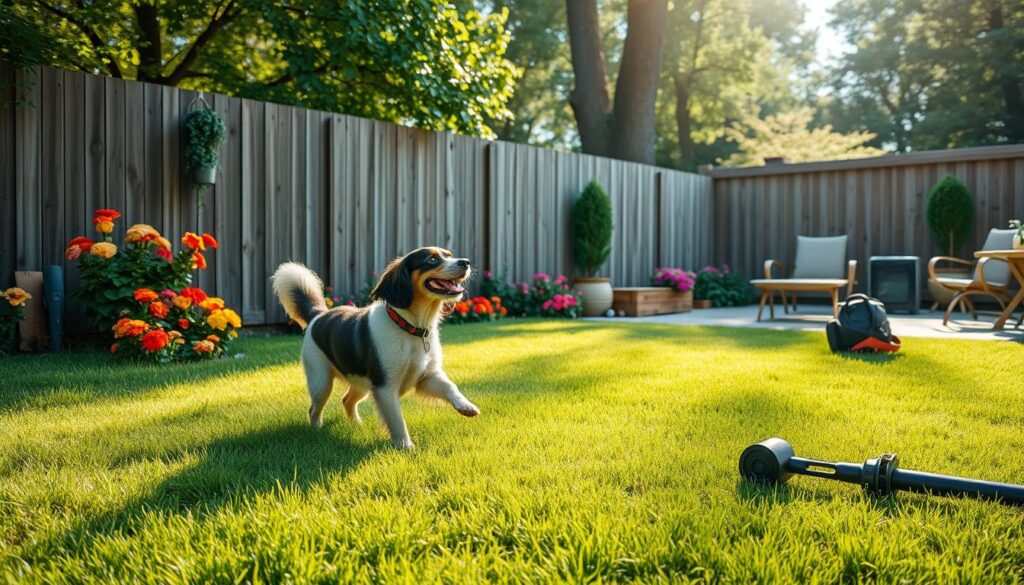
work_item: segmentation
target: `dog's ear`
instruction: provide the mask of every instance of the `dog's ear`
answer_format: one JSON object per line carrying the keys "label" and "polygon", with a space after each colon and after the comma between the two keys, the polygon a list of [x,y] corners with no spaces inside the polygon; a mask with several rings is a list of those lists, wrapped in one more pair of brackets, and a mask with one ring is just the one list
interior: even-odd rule
{"label": "dog's ear", "polygon": [[413,298],[413,285],[411,279],[411,272],[404,258],[399,258],[392,261],[388,266],[370,295],[371,300],[381,300],[397,308],[405,309],[411,306]]}

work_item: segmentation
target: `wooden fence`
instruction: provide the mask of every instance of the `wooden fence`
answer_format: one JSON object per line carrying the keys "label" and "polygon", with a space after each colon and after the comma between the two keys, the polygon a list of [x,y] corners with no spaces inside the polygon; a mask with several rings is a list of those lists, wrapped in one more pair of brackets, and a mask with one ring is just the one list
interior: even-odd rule
{"label": "wooden fence", "polygon": [[991,228],[1006,228],[1009,218],[1024,218],[1024,144],[924,152],[856,160],[798,164],[777,164],[751,168],[704,170],[705,175],[713,178],[714,205],[713,256],[749,277],[761,277],[764,260],[775,257],[792,271],[797,235],[819,236],[848,234],[850,238],[849,258],[859,260],[858,289],[867,289],[867,259],[873,255],[915,255],[922,258],[922,265],[940,252],[925,222],[926,199],[932,187],[948,173],[960,179],[974,195],[977,212],[971,239],[959,254],[971,260]]}
{"label": "wooden fence", "polygon": [[[366,119],[217,95],[205,97],[229,127],[216,185],[205,193],[202,212],[197,211],[197,195],[182,168],[181,122],[198,94],[190,91],[48,68],[16,71],[0,61],[0,101],[22,101],[14,107],[0,107],[0,285],[8,286],[13,270],[38,270],[51,263],[65,266],[69,288],[77,283],[74,266],[63,258],[64,245],[72,236],[92,234],[91,210],[114,207],[125,215],[112,236],[121,243],[127,225],[151,223],[174,241],[184,230],[213,232],[221,242],[220,249],[208,255],[210,269],[198,272],[198,283],[240,309],[247,324],[282,323],[285,316],[270,294],[268,277],[279,262],[292,259],[305,262],[341,291],[355,292],[366,277],[396,255],[420,245],[440,244],[472,259],[475,265],[522,279],[539,272],[572,274],[568,222],[570,204],[589,179],[601,181],[616,206],[613,255],[604,272],[619,286],[645,284],[656,265],[695,267],[711,260],[711,178],[601,158],[419,130]],[[80,321],[72,311],[69,324]]]}

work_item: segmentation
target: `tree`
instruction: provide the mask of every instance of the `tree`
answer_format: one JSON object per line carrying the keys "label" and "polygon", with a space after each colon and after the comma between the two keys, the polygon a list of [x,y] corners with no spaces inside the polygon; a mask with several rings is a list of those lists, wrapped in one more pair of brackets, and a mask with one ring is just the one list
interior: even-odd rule
{"label": "tree", "polygon": [[485,16],[473,10],[459,11],[442,0],[381,0],[373,3],[296,0],[286,3],[269,0],[181,0],[128,2],[115,0],[83,2],[35,0],[0,4],[0,22],[13,21],[30,28],[48,45],[66,49],[57,55],[36,51],[20,56],[40,59],[42,63],[113,76],[193,89],[213,91],[411,124],[434,130],[452,130],[472,135],[494,136],[486,121],[501,121],[509,115],[506,105],[512,96],[516,69],[504,56],[509,37],[503,26],[508,12],[500,11]]}
{"label": "tree", "polygon": [[569,97],[577,124],[583,152],[652,164],[654,160],[655,126],[655,106],[668,8],[667,0],[628,0],[626,34],[622,48],[613,101],[609,93],[600,22],[596,0],[566,0],[567,18],[575,85]]}
{"label": "tree", "polygon": [[677,0],[669,14],[669,31],[665,49],[663,81],[658,106],[658,164],[694,170],[700,162],[710,162],[715,159],[707,146],[719,142],[729,121],[736,119],[755,102],[768,112],[797,106],[797,98],[791,73],[795,70],[803,71],[810,62],[814,33],[800,31],[804,7],[793,0],[764,0],[757,2],[742,0]]}
{"label": "tree", "polygon": [[811,108],[804,107],[791,111],[760,118],[757,111],[750,112],[726,130],[727,138],[737,143],[739,151],[723,162],[723,166],[743,166],[762,165],[767,157],[784,157],[790,162],[801,162],[861,158],[883,155],[884,151],[866,145],[875,135],[862,132],[843,134],[835,132],[828,126],[812,129],[807,128],[814,116]]}
{"label": "tree", "polygon": [[899,151],[1024,142],[1024,3],[1014,0],[843,0],[833,8],[833,26],[840,28],[855,50],[844,57],[842,65],[833,73],[834,100],[827,106],[828,116],[841,129],[869,130],[878,134],[880,142],[891,144]]}
{"label": "tree", "polygon": [[947,175],[935,185],[929,194],[926,210],[926,220],[942,253],[952,257],[966,241],[971,231],[975,214],[975,206],[973,198],[965,185],[951,175]]}

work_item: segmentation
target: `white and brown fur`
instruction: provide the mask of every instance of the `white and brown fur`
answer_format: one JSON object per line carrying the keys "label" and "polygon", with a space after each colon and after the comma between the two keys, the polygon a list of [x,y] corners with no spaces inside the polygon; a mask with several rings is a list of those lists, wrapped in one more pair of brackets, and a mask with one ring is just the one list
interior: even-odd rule
{"label": "white and brown fur", "polygon": [[[438,331],[445,304],[458,300],[462,293],[461,284],[470,276],[470,262],[463,258],[454,258],[449,251],[433,247],[415,250],[391,262],[371,294],[372,304],[363,308],[340,306],[328,310],[318,276],[302,264],[283,263],[272,276],[273,289],[288,315],[305,329],[301,355],[311,401],[309,417],[312,426],[321,427],[323,409],[332,392],[335,380],[344,388],[343,403],[348,418],[361,423],[357,407],[367,396],[371,396],[395,446],[404,450],[413,448],[398,400],[413,389],[419,395],[448,402],[461,414],[470,418],[479,414],[479,409],[463,395],[443,370],[441,347]],[[387,314],[386,305],[390,305],[407,322],[429,331],[425,339],[402,330]]]}

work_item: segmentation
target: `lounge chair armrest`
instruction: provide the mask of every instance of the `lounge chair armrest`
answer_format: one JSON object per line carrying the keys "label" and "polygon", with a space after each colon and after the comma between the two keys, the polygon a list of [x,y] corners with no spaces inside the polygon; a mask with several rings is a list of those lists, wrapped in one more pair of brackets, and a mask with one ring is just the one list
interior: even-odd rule
{"label": "lounge chair armrest", "polygon": [[930,279],[936,279],[937,277],[935,271],[936,264],[941,261],[951,262],[973,267],[976,263],[958,258],[946,256],[938,256],[930,259],[928,266],[928,275]]}
{"label": "lounge chair armrest", "polygon": [[849,260],[847,270],[847,296],[852,294],[854,286],[856,282],[857,264],[857,260]]}
{"label": "lounge chair armrest", "polygon": [[764,266],[764,279],[772,279],[772,267],[777,266],[781,272],[784,270],[783,264],[776,260],[770,259],[765,261]]}

